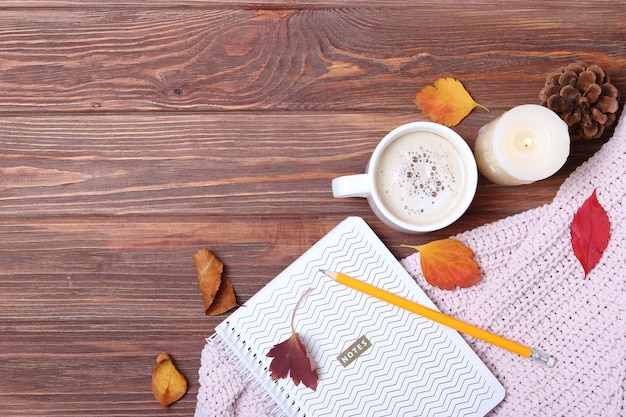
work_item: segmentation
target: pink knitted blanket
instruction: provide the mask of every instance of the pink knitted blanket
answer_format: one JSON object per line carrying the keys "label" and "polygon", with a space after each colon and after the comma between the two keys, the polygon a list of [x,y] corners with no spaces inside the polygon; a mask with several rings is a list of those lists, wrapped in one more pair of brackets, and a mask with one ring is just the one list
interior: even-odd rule
{"label": "pink knitted blanket", "polygon": [[[467,341],[508,391],[504,400],[489,416],[626,416],[626,117],[624,112],[611,139],[592,157],[578,168],[563,184],[551,203],[505,219],[470,230],[455,237],[474,250],[483,275],[481,282],[469,288],[452,291],[439,290],[426,283],[421,273],[418,252],[400,262],[443,312],[551,354],[556,358],[556,365],[551,368],[466,336]],[[207,344],[202,353],[196,417],[261,417],[271,415],[242,376],[237,374],[211,345]],[[600,262],[586,277],[572,250],[569,228],[573,215],[594,190],[611,221],[611,238]]]}

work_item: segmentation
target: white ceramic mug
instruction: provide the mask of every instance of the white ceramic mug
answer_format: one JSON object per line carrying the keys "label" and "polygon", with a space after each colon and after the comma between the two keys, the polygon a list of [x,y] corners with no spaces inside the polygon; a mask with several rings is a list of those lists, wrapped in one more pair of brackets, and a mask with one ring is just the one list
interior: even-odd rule
{"label": "white ceramic mug", "polygon": [[332,188],[334,198],[359,197],[366,198],[377,217],[390,227],[406,233],[422,233],[441,229],[453,223],[468,209],[475,195],[478,181],[478,172],[474,155],[464,139],[451,129],[440,124],[429,122],[413,122],[398,127],[387,134],[375,148],[364,174],[344,176],[333,179]]}

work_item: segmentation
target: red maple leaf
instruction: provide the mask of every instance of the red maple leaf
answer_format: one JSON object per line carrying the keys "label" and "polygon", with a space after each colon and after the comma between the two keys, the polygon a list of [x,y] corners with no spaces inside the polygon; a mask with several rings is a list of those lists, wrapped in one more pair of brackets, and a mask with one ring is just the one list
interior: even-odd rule
{"label": "red maple leaf", "polygon": [[271,373],[272,380],[276,380],[280,378],[285,378],[290,375],[295,385],[299,385],[301,381],[307,387],[315,391],[317,387],[318,380],[318,376],[316,368],[307,351],[305,346],[297,332],[295,332],[294,323],[295,313],[301,301],[309,291],[308,289],[298,301],[292,313],[291,326],[292,332],[291,336],[282,342],[273,346],[267,354],[267,356],[273,358],[270,364],[269,369]]}

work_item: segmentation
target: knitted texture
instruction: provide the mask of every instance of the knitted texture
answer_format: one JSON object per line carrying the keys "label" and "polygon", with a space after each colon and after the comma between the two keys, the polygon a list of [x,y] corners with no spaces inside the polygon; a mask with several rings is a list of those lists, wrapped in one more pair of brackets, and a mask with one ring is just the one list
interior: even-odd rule
{"label": "knitted texture", "polygon": [[[556,365],[551,368],[466,336],[468,342],[508,391],[504,401],[493,410],[490,416],[622,416],[626,415],[626,239],[626,123],[623,115],[613,138],[564,182],[552,203],[455,236],[474,251],[483,275],[481,282],[469,288],[452,291],[439,290],[427,284],[421,272],[418,252],[402,260],[403,265],[443,312],[550,354],[556,358]],[[594,189],[611,222],[611,238],[599,264],[586,276],[572,249],[570,227],[573,216]]]}
{"label": "knitted texture", "polygon": [[[489,415],[494,416],[626,416],[626,225],[626,117],[624,112],[612,138],[565,181],[551,203],[454,236],[473,250],[482,272],[482,280],[473,287],[451,291],[441,290],[427,284],[421,272],[418,252],[400,262],[443,312],[554,356],[557,364],[552,368],[467,336],[466,340],[508,391],[505,398]],[[202,352],[196,417],[264,417],[270,415],[252,385],[223,358],[216,347],[208,343]],[[599,264],[586,276],[572,249],[569,227],[575,212],[595,190],[611,221],[611,238]]]}
{"label": "knitted texture", "polygon": [[265,408],[267,402],[261,401],[263,394],[254,389],[249,377],[246,377],[244,372],[237,371],[235,366],[225,358],[217,347],[208,342],[203,349],[201,357],[201,366],[199,370],[199,378],[200,386],[197,398],[195,417],[270,417],[269,411]]}

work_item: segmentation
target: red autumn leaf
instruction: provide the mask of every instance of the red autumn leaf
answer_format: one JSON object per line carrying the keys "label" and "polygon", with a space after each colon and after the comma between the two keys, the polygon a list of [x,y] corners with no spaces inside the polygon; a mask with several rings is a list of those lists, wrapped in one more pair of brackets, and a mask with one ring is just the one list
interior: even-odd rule
{"label": "red autumn leaf", "polygon": [[420,263],[423,275],[428,283],[445,290],[451,290],[457,287],[465,288],[475,284],[479,280],[481,275],[479,267],[475,260],[473,251],[458,240],[448,238],[430,242],[426,244],[418,246],[406,246],[420,251]]}
{"label": "red autumn leaf", "polygon": [[299,385],[301,381],[307,387],[315,391],[317,387],[318,380],[318,376],[316,368],[307,351],[299,335],[295,332],[294,325],[294,321],[295,313],[301,301],[308,292],[307,290],[298,301],[292,313],[291,325],[292,335],[284,341],[273,346],[267,354],[267,356],[273,358],[269,368],[273,381],[281,378],[285,378],[290,375],[295,385]]}
{"label": "red autumn leaf", "polygon": [[268,352],[267,356],[274,358],[271,363],[269,368],[272,374],[272,379],[285,378],[290,375],[295,385],[297,385],[301,382],[307,387],[315,391],[317,387],[318,379],[317,372],[309,357],[306,349],[298,334],[294,332],[288,339],[276,345]]}
{"label": "red autumn leaf", "polygon": [[607,247],[610,236],[610,221],[606,212],[597,199],[596,189],[592,194],[577,211],[573,218],[570,228],[572,245],[575,255],[580,262],[584,270],[586,277],[599,261],[604,251]]}

